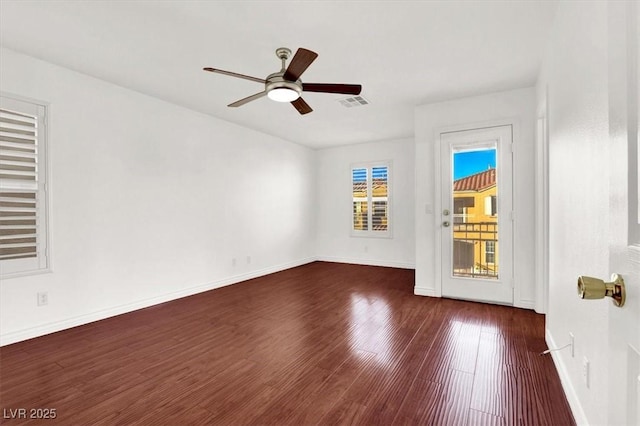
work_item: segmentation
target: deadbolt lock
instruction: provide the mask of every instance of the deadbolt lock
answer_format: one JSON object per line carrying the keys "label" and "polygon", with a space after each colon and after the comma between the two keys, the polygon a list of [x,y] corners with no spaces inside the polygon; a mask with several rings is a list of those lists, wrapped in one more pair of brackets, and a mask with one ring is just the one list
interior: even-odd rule
{"label": "deadbolt lock", "polygon": [[446,216],[450,215],[450,211],[448,209],[444,209],[446,210],[443,210],[443,215]]}
{"label": "deadbolt lock", "polygon": [[625,287],[623,278],[619,275],[614,273],[611,277],[611,282],[605,282],[601,279],[585,276],[579,276],[577,286],[579,297],[583,299],[601,299],[607,296],[612,298],[615,306],[620,307],[624,305],[626,297]]}

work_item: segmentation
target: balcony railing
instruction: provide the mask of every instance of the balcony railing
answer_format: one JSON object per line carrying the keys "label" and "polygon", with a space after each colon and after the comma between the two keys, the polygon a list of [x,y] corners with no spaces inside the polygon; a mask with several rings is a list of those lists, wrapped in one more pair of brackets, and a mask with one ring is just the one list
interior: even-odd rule
{"label": "balcony railing", "polygon": [[[453,237],[454,241],[453,250],[453,275],[461,277],[498,279],[498,260],[497,256],[498,240],[498,224],[495,222],[479,222],[475,223],[453,223]],[[493,251],[489,250],[493,247]]]}

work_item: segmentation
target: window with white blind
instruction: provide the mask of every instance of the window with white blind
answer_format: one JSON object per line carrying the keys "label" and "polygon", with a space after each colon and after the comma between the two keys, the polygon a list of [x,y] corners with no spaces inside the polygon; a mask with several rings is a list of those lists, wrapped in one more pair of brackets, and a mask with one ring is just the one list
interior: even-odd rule
{"label": "window with white blind", "polygon": [[351,169],[352,191],[352,236],[370,236],[387,237],[391,236],[390,227],[390,163],[373,163],[372,164],[354,165]]}
{"label": "window with white blind", "polygon": [[497,214],[497,196],[493,195],[485,197],[485,215],[490,216],[496,216]]}
{"label": "window with white blind", "polygon": [[486,241],[485,244],[485,262],[488,263],[495,263],[495,241]]}
{"label": "window with white blind", "polygon": [[46,106],[3,95],[0,98],[0,273],[3,278],[45,271],[49,267],[48,256],[46,202]]}

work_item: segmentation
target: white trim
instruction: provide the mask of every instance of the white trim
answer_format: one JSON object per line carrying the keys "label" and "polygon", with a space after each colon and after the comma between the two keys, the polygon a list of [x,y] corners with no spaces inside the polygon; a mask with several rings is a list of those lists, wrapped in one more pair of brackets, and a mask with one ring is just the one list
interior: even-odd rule
{"label": "white trim", "polygon": [[63,320],[0,335],[0,346],[3,346],[52,333],[119,315],[204,292],[284,270],[310,263],[317,260],[313,257],[309,257],[243,274],[235,275],[230,277],[177,291],[103,310]]}
{"label": "white trim", "polygon": [[[565,363],[563,362],[559,352],[552,351],[550,354],[551,355],[557,370],[563,389],[577,425],[587,425],[589,424],[583,408],[571,381]],[[545,327],[545,338],[548,348],[558,348],[549,329]]]}
{"label": "white trim", "polygon": [[517,171],[516,164],[518,164],[517,158],[519,149],[517,147],[521,140],[521,128],[519,119],[513,118],[511,125],[511,141],[510,145],[511,151],[511,174],[510,178],[511,196],[511,249],[511,280],[513,292],[513,296],[512,305],[515,306],[521,299],[522,288],[519,284],[519,280],[516,279],[518,272],[518,268],[516,252],[518,245],[517,233],[518,225],[516,203],[517,198],[516,171]]}
{"label": "white trim", "polygon": [[535,312],[544,314],[548,312],[548,279],[549,275],[548,268],[549,261],[548,257],[549,247],[549,158],[547,109],[548,87],[545,87],[542,111],[536,122],[535,173],[534,181],[536,201],[534,222],[535,221],[534,281],[535,295]]}
{"label": "white trim", "polygon": [[415,269],[415,263],[399,262],[394,261],[378,260],[371,259],[349,258],[329,256],[320,256],[315,260],[319,261],[352,264],[357,265],[376,266],[396,268],[405,269]]}
{"label": "white trim", "polygon": [[420,296],[435,297],[441,297],[437,295],[434,288],[423,287],[416,285],[414,288],[414,295]]}
{"label": "white trim", "polygon": [[531,300],[517,300],[516,302],[515,300],[513,306],[517,308],[521,308],[526,309],[535,310],[535,301]]}

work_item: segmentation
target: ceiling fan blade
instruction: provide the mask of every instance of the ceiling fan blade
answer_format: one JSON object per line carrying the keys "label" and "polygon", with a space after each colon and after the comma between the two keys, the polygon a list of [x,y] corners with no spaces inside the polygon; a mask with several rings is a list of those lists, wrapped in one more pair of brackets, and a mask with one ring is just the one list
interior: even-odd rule
{"label": "ceiling fan blade", "polygon": [[206,67],[202,69],[209,72],[210,72],[222,74],[230,76],[248,80],[264,84],[266,84],[266,80],[254,77],[236,73],[228,71]]}
{"label": "ceiling fan blade", "polygon": [[243,105],[254,100],[258,99],[267,95],[267,91],[263,91],[237,101],[228,105],[228,107],[238,107]]}
{"label": "ceiling fan blade", "polygon": [[313,110],[301,97],[297,99],[291,102],[291,103],[301,115],[303,115],[312,112]]}
{"label": "ceiling fan blade", "polygon": [[303,73],[313,61],[317,58],[318,54],[312,51],[303,48],[299,48],[296,52],[287,69],[283,77],[285,80],[292,81],[296,81]]}
{"label": "ceiling fan blade", "polygon": [[362,87],[361,85],[349,84],[313,83],[303,83],[302,85],[303,91],[310,92],[332,93],[343,94],[358,95],[361,93]]}

